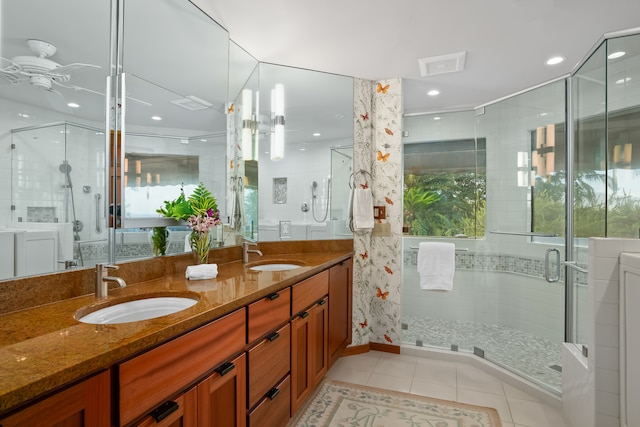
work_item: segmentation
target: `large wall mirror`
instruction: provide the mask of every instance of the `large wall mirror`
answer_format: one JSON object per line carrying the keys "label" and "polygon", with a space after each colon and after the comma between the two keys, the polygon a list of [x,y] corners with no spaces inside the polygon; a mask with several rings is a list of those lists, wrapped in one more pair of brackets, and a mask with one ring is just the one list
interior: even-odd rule
{"label": "large wall mirror", "polygon": [[[353,129],[353,81],[348,77],[261,63],[232,41],[224,29],[189,1],[120,0],[121,34],[113,32],[115,1],[83,0],[25,0],[0,4],[2,19],[0,47],[0,125],[0,172],[11,178],[0,185],[0,280],[61,270],[75,261],[79,267],[92,268],[96,263],[153,257],[150,229],[168,224],[172,235],[166,254],[185,252],[186,225],[169,222],[155,212],[165,202],[203,182],[216,198],[224,226],[217,235],[216,245],[236,245],[241,237],[270,240],[352,237],[346,226]],[[280,83],[284,90],[284,157],[276,162],[269,153],[274,124],[270,92]],[[117,108],[107,102],[116,70],[111,59],[118,57],[121,95]],[[112,145],[119,147],[116,191],[112,191],[110,170]],[[242,148],[249,124],[251,156]],[[169,30],[178,23],[191,29],[188,33]],[[247,91],[251,92],[251,108],[246,108]],[[110,46],[117,46],[119,54],[111,57]]]}

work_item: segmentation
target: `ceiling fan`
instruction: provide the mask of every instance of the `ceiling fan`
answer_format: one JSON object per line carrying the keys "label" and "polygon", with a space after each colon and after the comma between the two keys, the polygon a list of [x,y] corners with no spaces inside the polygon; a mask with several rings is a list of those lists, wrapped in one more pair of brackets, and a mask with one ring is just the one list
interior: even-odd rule
{"label": "ceiling fan", "polygon": [[30,85],[56,94],[62,96],[62,94],[53,86],[55,85],[69,89],[86,91],[101,95],[104,95],[99,92],[69,83],[71,79],[71,73],[80,70],[94,68],[102,68],[97,65],[81,63],[74,63],[66,65],[62,65],[50,59],[57,51],[56,46],[44,41],[33,39],[28,39],[27,44],[30,49],[35,55],[29,55],[17,56],[11,59],[4,58],[0,58],[4,62],[8,62],[8,64],[0,69],[0,74],[8,81],[12,84],[19,84],[27,81]]}

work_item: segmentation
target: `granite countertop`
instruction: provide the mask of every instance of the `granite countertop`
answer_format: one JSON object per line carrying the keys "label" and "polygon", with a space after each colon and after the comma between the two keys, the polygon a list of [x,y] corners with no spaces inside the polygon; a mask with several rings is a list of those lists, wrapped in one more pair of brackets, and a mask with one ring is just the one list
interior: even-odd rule
{"label": "granite countertop", "polygon": [[108,301],[133,299],[141,295],[189,295],[200,299],[193,307],[167,316],[137,322],[109,325],[97,325],[81,323],[73,315],[81,308],[96,304],[104,304],[104,300],[97,300],[94,295],[87,295],[0,315],[0,413],[59,387],[110,367],[116,363],[222,316],[276,291],[296,283],[352,256],[352,251],[266,255],[256,263],[285,262],[303,263],[302,267],[293,270],[256,272],[248,269],[251,265],[236,261],[218,265],[218,275],[215,279],[201,280],[187,280],[183,273],[166,276],[156,279],[129,285],[125,288],[109,289]]}

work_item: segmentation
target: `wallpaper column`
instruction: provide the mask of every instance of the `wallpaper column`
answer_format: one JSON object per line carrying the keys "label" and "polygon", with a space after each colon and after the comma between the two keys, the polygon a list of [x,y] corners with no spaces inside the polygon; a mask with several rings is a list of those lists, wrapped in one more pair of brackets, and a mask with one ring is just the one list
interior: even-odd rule
{"label": "wallpaper column", "polygon": [[364,169],[372,174],[370,182],[357,181],[355,185],[369,185],[372,190],[375,206],[384,206],[387,218],[377,221],[383,230],[388,223],[384,236],[376,232],[353,236],[356,255],[354,266],[354,332],[353,346],[372,342],[399,346],[401,341],[400,290],[402,274],[402,127],[402,104],[401,79],[394,79],[374,82],[355,79],[354,86],[355,118],[354,147],[354,172]]}
{"label": "wallpaper column", "polygon": [[[372,132],[372,114],[373,82],[354,78],[354,136],[353,159],[353,179],[351,184],[357,186],[372,186],[373,139]],[[371,262],[369,254],[371,245],[371,233],[354,233],[354,250],[356,254],[354,260],[353,297],[353,324],[352,345],[357,346],[369,343],[369,331],[371,289],[370,280]],[[366,171],[371,175],[359,172]]]}

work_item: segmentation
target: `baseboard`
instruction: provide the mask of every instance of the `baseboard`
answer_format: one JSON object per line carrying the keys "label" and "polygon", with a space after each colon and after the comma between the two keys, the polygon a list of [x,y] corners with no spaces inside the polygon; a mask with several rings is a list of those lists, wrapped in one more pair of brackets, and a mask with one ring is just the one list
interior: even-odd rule
{"label": "baseboard", "polygon": [[361,345],[348,347],[342,352],[341,357],[355,355],[369,352],[370,350],[368,342],[367,344],[363,344]]}
{"label": "baseboard", "polygon": [[386,344],[371,342],[370,341],[369,346],[370,350],[391,353],[396,354],[400,354],[400,346]]}

